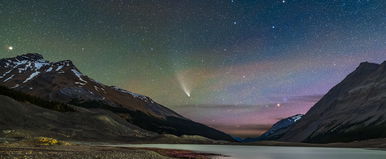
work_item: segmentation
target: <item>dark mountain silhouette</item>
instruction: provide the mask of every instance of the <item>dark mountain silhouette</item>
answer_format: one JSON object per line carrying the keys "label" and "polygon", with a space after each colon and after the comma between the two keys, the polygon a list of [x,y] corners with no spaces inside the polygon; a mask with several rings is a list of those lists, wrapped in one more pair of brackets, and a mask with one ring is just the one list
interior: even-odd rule
{"label": "dark mountain silhouette", "polygon": [[279,140],[283,141],[300,142],[326,143],[333,142],[345,142],[386,137],[386,62],[379,64],[364,62],[353,72],[347,76],[344,80],[334,87],[319,101],[309,110],[301,120],[293,125]]}
{"label": "dark mountain silhouette", "polygon": [[165,134],[184,135],[198,135],[217,140],[234,140],[230,136],[222,132],[199,123],[190,120],[163,106],[157,103],[147,96],[140,95],[117,87],[104,85],[82,74],[70,60],[55,62],[46,61],[40,54],[32,53],[23,55],[0,60],[0,84],[13,90],[19,91],[49,101],[74,105],[88,109],[102,109],[113,113],[128,122],[148,131]]}

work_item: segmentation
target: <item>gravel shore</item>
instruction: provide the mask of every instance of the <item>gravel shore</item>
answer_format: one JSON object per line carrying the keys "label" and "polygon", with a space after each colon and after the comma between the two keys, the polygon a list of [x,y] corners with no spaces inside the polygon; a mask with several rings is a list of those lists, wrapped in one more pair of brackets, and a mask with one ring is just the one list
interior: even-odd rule
{"label": "gravel shore", "polygon": [[0,142],[0,159],[52,159],[56,158],[75,159],[174,159],[178,158],[189,159],[209,159],[222,155],[215,154],[203,153],[185,150],[162,149],[154,148],[132,148],[126,147],[104,146],[96,143],[92,144],[84,143],[80,142],[76,144],[68,142],[56,140],[52,138],[41,137],[26,140],[16,141],[10,141]]}
{"label": "gravel shore", "polygon": [[126,148],[99,147],[91,146],[52,146],[30,147],[11,147],[2,145],[0,148],[0,158],[3,159],[50,159],[55,158],[78,159],[139,159],[171,159],[171,157],[164,156],[154,151]]}

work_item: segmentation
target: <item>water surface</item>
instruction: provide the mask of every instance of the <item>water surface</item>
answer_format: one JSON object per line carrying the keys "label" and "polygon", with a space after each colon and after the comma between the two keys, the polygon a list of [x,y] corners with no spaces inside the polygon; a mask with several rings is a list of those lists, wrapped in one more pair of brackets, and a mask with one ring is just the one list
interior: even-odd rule
{"label": "water surface", "polygon": [[206,145],[184,144],[128,144],[126,145],[116,145],[114,146],[136,147],[159,148],[171,149],[188,150],[203,152],[213,153],[226,155],[231,157],[218,157],[221,159],[386,159],[386,151],[351,148],[330,148],[308,147],[294,147],[252,146],[226,145]]}

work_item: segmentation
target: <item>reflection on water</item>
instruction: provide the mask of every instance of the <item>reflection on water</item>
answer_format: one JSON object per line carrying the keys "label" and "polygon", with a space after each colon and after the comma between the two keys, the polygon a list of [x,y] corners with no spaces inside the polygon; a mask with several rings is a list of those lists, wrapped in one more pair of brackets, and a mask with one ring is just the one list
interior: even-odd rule
{"label": "reflection on water", "polygon": [[138,147],[163,148],[168,149],[172,149],[189,150],[203,152],[214,153],[226,155],[231,157],[220,157],[218,158],[235,159],[386,159],[386,151],[374,150],[359,149],[349,148],[328,148],[306,147],[282,147],[260,146],[247,146],[225,145],[205,145],[183,144],[137,144],[133,145],[132,144],[128,145],[115,145],[115,146]]}

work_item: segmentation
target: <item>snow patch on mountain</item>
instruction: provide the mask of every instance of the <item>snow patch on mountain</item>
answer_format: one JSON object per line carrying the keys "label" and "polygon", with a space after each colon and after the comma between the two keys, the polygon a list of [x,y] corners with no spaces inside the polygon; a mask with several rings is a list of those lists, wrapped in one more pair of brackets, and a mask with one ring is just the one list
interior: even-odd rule
{"label": "snow patch on mountain", "polygon": [[51,67],[50,67],[46,70],[46,72],[50,72],[54,69]]}
{"label": "snow patch on mountain", "polygon": [[77,82],[73,82],[78,85],[85,86],[87,84],[85,83]]}
{"label": "snow patch on mountain", "polygon": [[19,84],[14,85],[16,86],[11,87],[12,89],[16,88],[20,86]]}
{"label": "snow patch on mountain", "polygon": [[6,72],[1,76],[0,77],[1,78],[3,78],[13,70],[12,68],[11,70],[10,70]]}
{"label": "snow patch on mountain", "polygon": [[63,65],[59,65],[56,69],[55,71],[58,72],[60,70],[64,67]]}
{"label": "snow patch on mountain", "polygon": [[25,83],[29,81],[38,75],[40,72],[39,73],[38,71],[33,73],[22,83]]}
{"label": "snow patch on mountain", "polygon": [[23,65],[29,62],[30,61],[26,60],[21,61],[17,60],[18,61],[12,61],[13,67],[14,69],[18,67],[19,65]]}
{"label": "snow patch on mountain", "polygon": [[138,94],[125,90],[115,86],[110,87],[112,88],[123,93],[128,94],[129,94],[134,97],[145,101],[151,101],[149,102],[153,103],[155,102],[148,97]]}
{"label": "snow patch on mountain", "polygon": [[[78,78],[81,82],[84,82],[80,85],[84,85],[88,82],[86,81],[80,77],[83,76],[80,72],[74,69],[71,69],[71,70]],[[78,83],[80,83],[79,81]]]}
{"label": "snow patch on mountain", "polygon": [[295,122],[296,122],[301,119],[303,115],[299,114],[300,115],[296,115],[292,117],[291,117],[294,123]]}
{"label": "snow patch on mountain", "polygon": [[47,61],[42,60],[38,60],[40,61],[34,62],[35,70],[38,70],[45,66],[50,65]]}
{"label": "snow patch on mountain", "polygon": [[3,82],[5,82],[13,78],[14,76],[15,75],[11,75],[11,76],[4,80]]}

